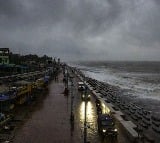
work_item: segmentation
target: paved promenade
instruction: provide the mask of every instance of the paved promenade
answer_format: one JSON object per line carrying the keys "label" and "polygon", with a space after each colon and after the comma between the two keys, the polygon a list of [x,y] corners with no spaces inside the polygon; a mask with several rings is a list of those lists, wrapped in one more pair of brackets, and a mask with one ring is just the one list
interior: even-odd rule
{"label": "paved promenade", "polygon": [[19,129],[14,140],[14,143],[73,143],[77,142],[75,143],[81,142],[81,133],[78,127],[74,126],[74,132],[72,135],[72,131],[70,123],[70,99],[64,96],[64,94],[62,93],[64,89],[64,85],[62,81],[62,76],[60,76],[59,82],[57,82],[53,81],[50,85],[49,94],[47,97],[43,102],[40,108],[35,111],[31,117],[26,123],[24,123],[23,127]]}
{"label": "paved promenade", "polygon": [[[38,104],[32,113],[30,113],[29,117],[24,123],[17,131],[14,138],[13,143],[83,143],[84,117],[84,103],[81,99],[80,92],[79,94],[77,88],[77,84],[78,78],[73,78],[74,82],[74,86],[73,90],[74,100],[73,108],[75,117],[74,126],[71,126],[70,122],[71,104],[71,95],[67,96],[69,97],[63,95],[64,88],[64,84],[62,80],[63,76],[61,74],[58,81],[51,82],[48,95],[46,95],[45,99]],[[100,137],[97,128],[97,114],[95,100],[92,96],[91,100],[87,102],[87,140],[91,143],[131,143],[126,136],[120,128],[119,123],[115,123],[119,131],[118,139],[113,141],[108,138],[104,140]],[[70,83],[68,88],[71,88]]]}

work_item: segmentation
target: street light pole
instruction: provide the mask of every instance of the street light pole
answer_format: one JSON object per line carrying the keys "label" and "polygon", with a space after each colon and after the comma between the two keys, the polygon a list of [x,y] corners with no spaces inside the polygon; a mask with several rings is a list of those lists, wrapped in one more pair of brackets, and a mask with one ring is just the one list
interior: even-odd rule
{"label": "street light pole", "polygon": [[64,93],[67,97],[68,95],[69,90],[68,87],[68,77],[69,75],[67,67],[66,66],[64,73],[65,78],[64,76],[65,80],[65,88]]}
{"label": "street light pole", "polygon": [[87,92],[87,86],[85,84],[85,110],[84,123],[84,143],[87,143],[87,120],[86,122],[87,118],[86,120],[87,114],[87,106],[86,108],[87,104],[86,96]]}
{"label": "street light pole", "polygon": [[71,110],[70,121],[73,122],[74,120],[73,106],[73,101],[74,97],[73,92],[73,79],[72,81],[73,77],[70,77],[71,83],[71,93],[70,91],[71,95]]}
{"label": "street light pole", "polygon": [[68,90],[68,75],[69,77],[68,69],[66,69],[67,73],[66,71],[66,76],[67,80],[66,78],[67,82],[66,80],[66,86]]}

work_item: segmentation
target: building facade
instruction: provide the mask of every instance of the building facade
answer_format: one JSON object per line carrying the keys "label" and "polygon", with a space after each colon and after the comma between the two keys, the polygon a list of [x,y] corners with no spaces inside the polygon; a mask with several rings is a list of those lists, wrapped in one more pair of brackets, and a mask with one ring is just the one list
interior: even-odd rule
{"label": "building facade", "polygon": [[9,64],[9,48],[0,48],[0,64]]}

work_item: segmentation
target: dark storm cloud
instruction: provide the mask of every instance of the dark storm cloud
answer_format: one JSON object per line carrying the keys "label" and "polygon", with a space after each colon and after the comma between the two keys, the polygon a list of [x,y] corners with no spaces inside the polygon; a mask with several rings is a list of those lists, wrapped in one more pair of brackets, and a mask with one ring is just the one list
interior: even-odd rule
{"label": "dark storm cloud", "polygon": [[160,8],[160,4],[158,0],[0,0],[0,47],[9,47],[14,52],[27,53],[36,53],[41,55],[46,54],[50,56],[60,57],[67,60],[93,60],[91,59],[106,60],[160,60],[159,53],[160,55],[160,13],[159,15]]}
{"label": "dark storm cloud", "polygon": [[119,17],[119,16],[121,12],[121,6],[117,0],[113,0],[105,1],[104,0],[100,1],[96,1],[88,0],[89,1],[81,0],[83,1],[78,1],[75,5],[74,3],[74,7],[69,8],[66,17],[66,19],[71,25],[74,30],[74,32],[79,32],[82,34],[91,34],[91,36],[97,35],[100,31],[100,33],[107,29],[109,29]]}
{"label": "dark storm cloud", "polygon": [[19,28],[17,27],[21,28],[20,26],[28,28],[33,28],[38,26],[45,25],[49,24],[49,25],[53,24],[57,22],[61,19],[63,18],[63,16],[65,8],[65,4],[64,0],[55,1],[47,0],[33,0],[35,1],[29,0],[22,1],[20,0],[1,0],[0,4],[0,12],[1,20],[4,22],[2,23],[14,28],[14,27]]}
{"label": "dark storm cloud", "polygon": [[3,15],[7,16],[8,17],[14,16],[18,14],[18,12],[17,8],[21,8],[21,4],[16,2],[17,1],[14,1],[10,0],[12,1],[8,0],[1,0],[0,3],[0,14]]}

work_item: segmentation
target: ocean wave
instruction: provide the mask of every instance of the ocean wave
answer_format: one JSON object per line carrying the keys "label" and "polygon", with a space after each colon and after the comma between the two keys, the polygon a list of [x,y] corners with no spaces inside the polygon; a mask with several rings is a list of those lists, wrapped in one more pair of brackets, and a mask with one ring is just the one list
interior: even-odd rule
{"label": "ocean wave", "polygon": [[87,76],[103,82],[105,82],[111,85],[120,87],[121,89],[126,90],[128,95],[133,96],[135,96],[141,98],[147,98],[153,99],[160,100],[160,85],[158,82],[157,84],[157,79],[160,78],[160,74],[158,73],[144,73],[137,72],[139,73],[133,72],[124,72],[116,70],[115,69],[104,66],[92,66],[86,65],[88,66],[82,65],[77,67]]}

